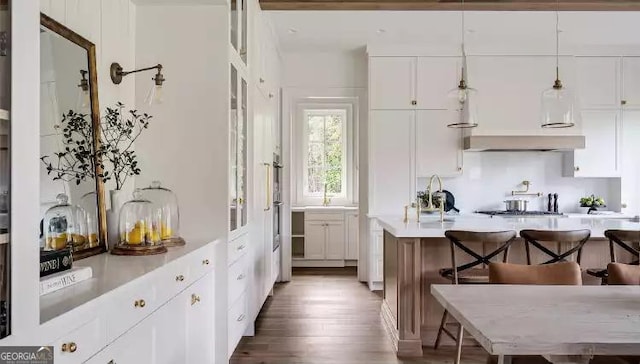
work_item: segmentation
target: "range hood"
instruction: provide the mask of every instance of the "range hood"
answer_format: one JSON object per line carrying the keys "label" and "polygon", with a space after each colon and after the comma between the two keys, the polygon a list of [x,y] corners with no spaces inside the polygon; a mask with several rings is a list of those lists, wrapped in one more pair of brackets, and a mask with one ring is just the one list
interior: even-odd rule
{"label": "range hood", "polygon": [[465,136],[463,142],[464,146],[464,150],[469,151],[568,151],[585,148],[585,137],[577,135],[573,136],[542,135],[536,136],[513,135],[483,136]]}

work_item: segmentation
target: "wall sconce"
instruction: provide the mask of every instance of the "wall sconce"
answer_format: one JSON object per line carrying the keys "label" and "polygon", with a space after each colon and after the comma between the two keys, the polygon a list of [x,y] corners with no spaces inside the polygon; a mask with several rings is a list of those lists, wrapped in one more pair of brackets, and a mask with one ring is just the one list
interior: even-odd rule
{"label": "wall sconce", "polygon": [[121,84],[123,77],[133,73],[141,72],[156,69],[157,71],[156,75],[152,79],[154,84],[147,95],[144,101],[149,105],[162,103],[163,99],[162,86],[165,80],[162,71],[163,66],[159,64],[149,67],[131,71],[124,71],[118,62],[111,63],[110,74],[113,84]]}
{"label": "wall sconce", "polygon": [[78,84],[79,92],[78,91],[77,105],[76,103],[78,109],[85,109],[89,107],[90,101],[89,82],[87,78],[88,71],[84,70],[80,70],[81,78],[79,86]]}

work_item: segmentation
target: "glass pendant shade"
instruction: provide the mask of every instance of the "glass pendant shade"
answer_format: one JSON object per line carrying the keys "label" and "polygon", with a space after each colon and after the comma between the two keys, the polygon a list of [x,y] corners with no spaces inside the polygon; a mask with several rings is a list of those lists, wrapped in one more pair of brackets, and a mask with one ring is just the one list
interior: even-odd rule
{"label": "glass pendant shade", "polygon": [[571,90],[561,87],[555,87],[545,90],[542,94],[542,111],[541,126],[544,128],[564,128],[573,127],[577,118],[577,113],[575,100],[575,96]]}
{"label": "glass pendant shade", "polygon": [[80,111],[88,109],[90,105],[90,95],[88,90],[84,90],[80,89],[78,93],[78,95],[76,105],[77,110]]}
{"label": "glass pendant shade", "polygon": [[[453,89],[448,92],[447,97],[448,109],[455,114],[455,119],[446,126],[450,128],[473,128],[478,126],[477,101],[477,90],[473,88],[468,87],[465,85],[464,87],[460,86]],[[462,81],[461,85],[465,83]]]}
{"label": "glass pendant shade", "polygon": [[162,89],[162,85],[160,85],[154,84],[151,88],[146,97],[144,101],[146,105],[153,105],[162,104],[164,100],[163,90]]}

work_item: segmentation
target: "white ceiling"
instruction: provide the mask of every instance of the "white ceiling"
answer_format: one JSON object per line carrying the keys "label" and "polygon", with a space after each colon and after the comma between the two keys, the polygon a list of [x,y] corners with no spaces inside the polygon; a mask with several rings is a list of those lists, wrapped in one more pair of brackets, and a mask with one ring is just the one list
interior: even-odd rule
{"label": "white ceiling", "polygon": [[[283,51],[329,51],[358,49],[370,44],[459,44],[461,20],[460,12],[448,11],[269,11],[270,16]],[[555,30],[555,12],[466,12],[466,25],[468,41],[471,46],[474,42],[494,44],[531,42],[548,44],[553,47]],[[559,17],[563,44],[588,45],[640,45],[640,12],[562,12]]]}

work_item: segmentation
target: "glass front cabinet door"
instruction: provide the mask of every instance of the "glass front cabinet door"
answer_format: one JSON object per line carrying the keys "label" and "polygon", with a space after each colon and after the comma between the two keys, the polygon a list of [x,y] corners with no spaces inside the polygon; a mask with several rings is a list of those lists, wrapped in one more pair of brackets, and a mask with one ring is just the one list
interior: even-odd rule
{"label": "glass front cabinet door", "polygon": [[247,0],[231,0],[230,3],[231,10],[230,23],[230,42],[233,47],[240,56],[240,57],[246,66],[247,61],[247,38],[248,28],[247,30],[248,19]]}
{"label": "glass front cabinet door", "polygon": [[248,112],[247,108],[248,88],[247,82],[239,73],[235,66],[231,64],[230,91],[230,152],[229,159],[230,163],[229,174],[230,229],[230,231],[234,231],[245,226],[248,221],[248,209],[246,197],[247,193],[247,130]]}

